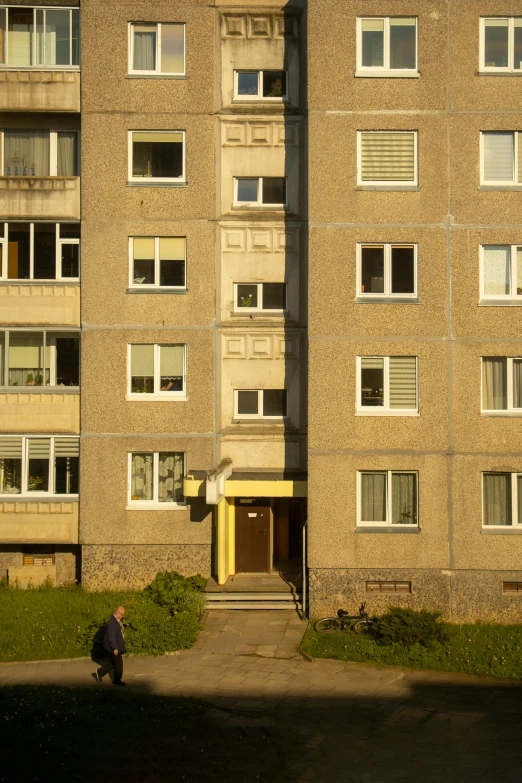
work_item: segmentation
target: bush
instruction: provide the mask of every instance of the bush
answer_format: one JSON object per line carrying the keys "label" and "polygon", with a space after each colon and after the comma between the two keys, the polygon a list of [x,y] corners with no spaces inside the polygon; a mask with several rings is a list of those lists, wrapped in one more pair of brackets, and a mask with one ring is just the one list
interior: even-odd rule
{"label": "bush", "polygon": [[173,615],[181,611],[188,611],[200,616],[206,603],[204,592],[207,580],[198,574],[187,578],[175,571],[170,572],[159,572],[154,580],[144,591],[148,598],[157,605],[165,608]]}
{"label": "bush", "polygon": [[415,644],[428,648],[437,643],[444,643],[448,641],[449,635],[446,625],[440,621],[440,612],[432,612],[425,610],[416,611],[410,608],[390,607],[384,615],[377,619],[375,632],[379,643],[386,645],[399,644],[411,649]]}

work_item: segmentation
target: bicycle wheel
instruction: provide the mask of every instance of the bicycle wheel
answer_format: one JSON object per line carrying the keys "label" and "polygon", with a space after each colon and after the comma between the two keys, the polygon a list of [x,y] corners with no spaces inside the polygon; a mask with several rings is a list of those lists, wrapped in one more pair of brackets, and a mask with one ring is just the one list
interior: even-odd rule
{"label": "bicycle wheel", "polygon": [[368,633],[372,631],[376,625],[375,621],[364,619],[355,623],[352,627],[353,631],[357,634]]}
{"label": "bicycle wheel", "polygon": [[314,631],[321,633],[330,633],[341,630],[341,623],[339,619],[331,617],[329,618],[324,618],[316,622],[314,626]]}

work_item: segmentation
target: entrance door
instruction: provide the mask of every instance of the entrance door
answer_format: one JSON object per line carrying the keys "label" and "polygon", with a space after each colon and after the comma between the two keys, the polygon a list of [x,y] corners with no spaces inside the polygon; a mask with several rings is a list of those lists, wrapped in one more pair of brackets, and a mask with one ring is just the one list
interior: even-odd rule
{"label": "entrance door", "polygon": [[237,498],[235,512],[235,525],[236,573],[243,572],[270,572],[270,509],[268,501],[252,498]]}

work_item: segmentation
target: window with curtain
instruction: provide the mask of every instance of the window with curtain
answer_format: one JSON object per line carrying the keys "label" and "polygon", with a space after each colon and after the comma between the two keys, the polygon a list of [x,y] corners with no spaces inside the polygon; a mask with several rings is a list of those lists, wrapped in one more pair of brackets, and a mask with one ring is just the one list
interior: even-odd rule
{"label": "window with curtain", "polygon": [[186,396],[185,369],[185,345],[138,344],[129,346],[130,378],[129,395],[155,395],[168,400]]}
{"label": "window with curtain", "polygon": [[417,131],[358,131],[358,184],[409,185],[417,185]]}
{"label": "window with curtain", "polygon": [[130,237],[130,244],[131,267],[130,274],[130,287],[142,288],[146,287],[157,288],[169,288],[186,289],[186,237]]}
{"label": "window with curtain", "polygon": [[183,491],[183,480],[185,473],[185,454],[176,452],[154,452],[152,453],[133,453],[129,455],[130,483],[130,496],[129,501],[131,505],[160,505],[183,506],[185,502]]}
{"label": "window with curtain", "polygon": [[520,73],[522,68],[522,17],[506,17],[502,18],[481,18],[481,71],[498,71]]}
{"label": "window with curtain", "polygon": [[502,357],[482,357],[482,410],[487,412],[502,411],[508,411],[522,413],[522,358]]}
{"label": "window with curtain", "polygon": [[38,7],[38,8],[5,7],[0,9],[0,43],[1,61],[9,66],[62,68],[79,67],[79,9],[75,9]]}
{"label": "window with curtain", "polygon": [[129,72],[144,76],[158,74],[185,76],[185,23],[131,23],[130,31],[131,48],[129,62]]}
{"label": "window with curtain", "polygon": [[416,299],[417,282],[416,255],[416,245],[395,245],[389,244],[375,245],[358,245],[357,262],[357,296],[365,299],[373,297],[378,299],[387,298],[409,298]]}
{"label": "window with curtain", "polygon": [[370,414],[407,415],[416,414],[418,409],[417,398],[417,357],[412,357],[392,356],[394,357],[357,357],[358,395],[357,411]]}
{"label": "window with curtain", "polygon": [[79,387],[79,333],[47,331],[39,332],[9,330],[0,331],[0,356],[2,364],[2,382],[8,387]]}
{"label": "window with curtain", "polygon": [[[493,131],[495,132],[482,132],[481,137],[482,143],[481,148],[482,154],[481,177],[481,183],[485,185],[499,184],[504,185],[517,185],[522,183],[522,157],[519,153],[519,132]],[[518,164],[515,170],[515,163],[518,157]]]}
{"label": "window with curtain", "polygon": [[374,471],[370,472],[365,472],[358,473],[358,509],[358,525],[418,525],[417,472]]}
{"label": "window with curtain", "polygon": [[165,182],[184,181],[185,173],[185,154],[184,149],[185,135],[184,131],[130,131],[130,170],[129,175],[131,181],[143,181],[143,179],[151,179]]}
{"label": "window with curtain", "polygon": [[4,176],[28,177],[59,176],[79,176],[79,147],[77,131],[21,130],[4,130],[3,134],[4,150],[3,166]]}
{"label": "window with curtain", "polygon": [[49,436],[45,437],[29,436],[0,436],[0,494],[12,495],[78,496],[79,459],[79,438],[67,436]]}
{"label": "window with curtain", "polygon": [[404,17],[372,17],[372,18],[358,18],[358,39],[357,70],[363,72],[367,70],[381,72],[383,76],[389,71],[395,72],[400,71],[416,73],[417,65],[417,19]]}
{"label": "window with curtain", "polygon": [[508,300],[522,302],[522,247],[517,245],[483,245],[481,249],[481,299]]}
{"label": "window with curtain", "polygon": [[515,526],[522,524],[522,474],[516,473],[484,472],[482,476],[483,502],[483,526],[492,526],[496,527]]}

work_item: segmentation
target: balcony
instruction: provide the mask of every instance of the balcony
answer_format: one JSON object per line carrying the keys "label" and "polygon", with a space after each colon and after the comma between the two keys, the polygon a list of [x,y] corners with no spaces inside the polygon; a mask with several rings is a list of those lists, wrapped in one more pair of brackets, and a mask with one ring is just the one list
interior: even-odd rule
{"label": "balcony", "polygon": [[19,112],[80,112],[80,71],[20,71],[0,71],[0,111]]}
{"label": "balcony", "polygon": [[24,282],[0,282],[0,324],[13,326],[20,325],[26,326],[32,324],[42,326],[49,325],[80,326],[80,287],[78,282],[68,283],[55,281],[37,282],[30,281]]}
{"label": "balcony", "polygon": [[[8,543],[71,544],[78,543],[78,500],[19,500],[0,500],[0,542],[4,544]],[[12,577],[11,568],[9,568],[10,579]]]}
{"label": "balcony", "polygon": [[80,397],[78,387],[62,392],[55,389],[48,389],[39,391],[7,392],[0,392],[0,431],[7,434],[28,432],[35,433],[79,433]]}
{"label": "balcony", "polygon": [[14,219],[54,219],[59,220],[80,219],[80,177],[44,176],[6,177],[2,176],[0,180],[0,213],[5,220]]}

